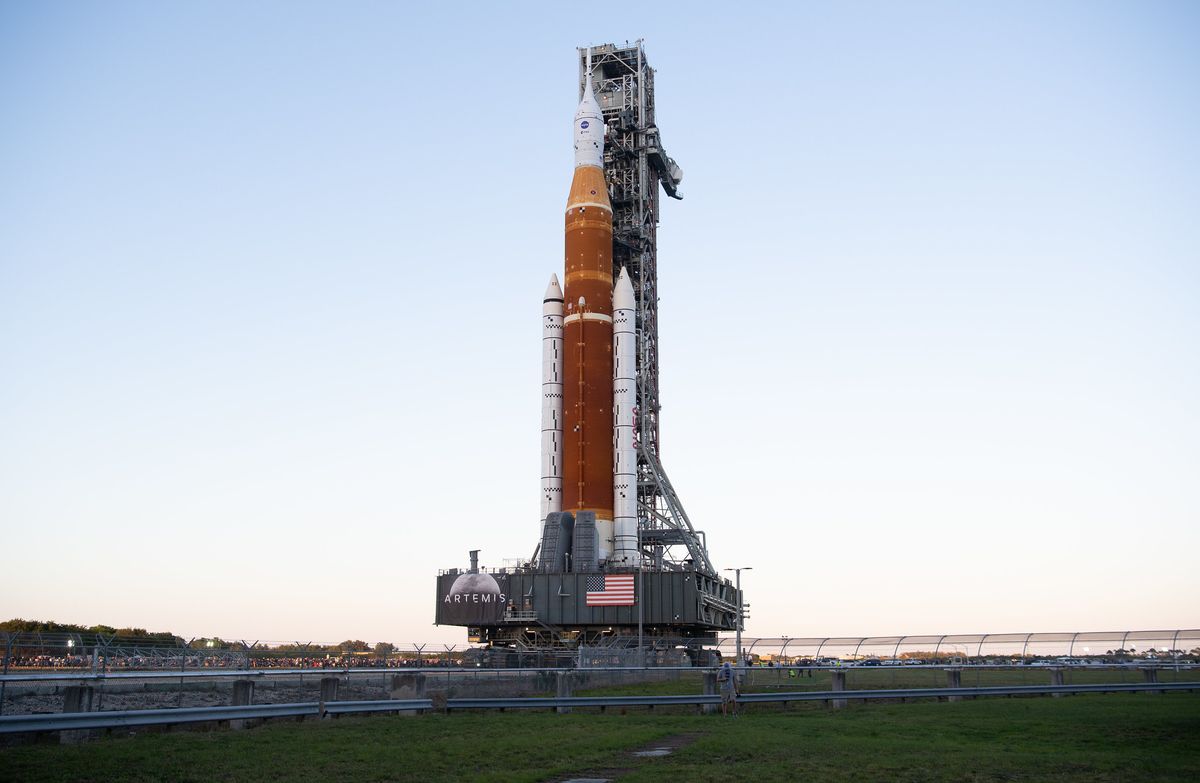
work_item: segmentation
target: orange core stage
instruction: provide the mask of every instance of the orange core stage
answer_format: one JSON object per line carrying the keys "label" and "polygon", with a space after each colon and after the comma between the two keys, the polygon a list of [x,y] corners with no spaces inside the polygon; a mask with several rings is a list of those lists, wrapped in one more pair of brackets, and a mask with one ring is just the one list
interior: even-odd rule
{"label": "orange core stage", "polygon": [[611,540],[614,498],[613,476],[614,426],[613,418],[612,211],[603,170],[597,166],[576,166],[565,215],[565,254],[563,360],[563,444],[562,511],[594,511],[601,542]]}

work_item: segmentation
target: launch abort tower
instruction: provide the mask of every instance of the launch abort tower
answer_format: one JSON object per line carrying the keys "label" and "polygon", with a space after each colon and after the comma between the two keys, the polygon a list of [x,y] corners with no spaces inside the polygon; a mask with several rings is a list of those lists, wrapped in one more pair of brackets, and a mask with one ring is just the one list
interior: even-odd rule
{"label": "launch abort tower", "polygon": [[712,566],[703,534],[694,529],[661,463],[659,416],[658,309],[656,236],[661,192],[678,199],[682,171],[664,150],[656,121],[654,76],[640,40],[631,46],[606,45],[580,51],[579,104],[574,123],[576,168],[566,212],[565,294],[553,277],[543,300],[542,512],[539,547],[528,562],[492,571],[480,570],[473,556],[470,570],[452,569],[439,574],[437,623],[469,626],[469,640],[517,650],[559,651],[643,646],[664,650],[682,646],[699,662],[702,647],[715,642],[718,631],[736,630],[741,596]]}

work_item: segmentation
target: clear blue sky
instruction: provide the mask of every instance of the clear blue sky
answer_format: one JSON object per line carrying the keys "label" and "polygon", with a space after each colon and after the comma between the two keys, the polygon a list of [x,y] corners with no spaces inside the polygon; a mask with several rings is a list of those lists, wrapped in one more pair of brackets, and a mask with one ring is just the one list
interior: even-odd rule
{"label": "clear blue sky", "polygon": [[580,4],[10,2],[0,7],[0,614],[262,639],[464,641],[463,629],[432,627],[434,573],[481,547],[486,566],[531,553],[537,540],[540,300],[548,276],[562,267],[562,212],[571,170],[577,45],[643,38],[657,74],[658,119],[667,148],[685,169],[684,202],[664,202],[660,238],[664,458],[717,566],[754,566],[745,579],[755,636],[1200,627],[1200,411],[1200,13],[1194,3],[633,4],[621,25]]}

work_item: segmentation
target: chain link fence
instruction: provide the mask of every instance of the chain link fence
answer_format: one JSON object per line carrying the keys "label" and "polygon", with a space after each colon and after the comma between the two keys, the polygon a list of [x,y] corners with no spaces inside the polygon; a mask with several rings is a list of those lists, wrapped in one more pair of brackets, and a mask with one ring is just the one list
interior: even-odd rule
{"label": "chain link fence", "polygon": [[[575,695],[684,695],[702,693],[715,656],[698,665],[683,646],[640,651],[635,647],[583,648],[572,655],[546,657],[529,650],[497,667],[482,648],[439,645],[268,643],[131,639],[97,635],[29,633],[0,635],[5,675],[0,681],[0,715],[55,713],[75,709],[94,711],[220,706],[236,702],[236,689],[249,687],[253,704],[285,704],[326,700],[330,689],[343,701],[405,698],[415,677],[435,704],[448,699],[554,696],[564,673],[570,671]],[[747,693],[944,687],[949,681],[964,687],[1107,683],[1200,681],[1200,630],[1024,634],[926,635],[880,637],[744,637],[740,675]],[[726,660],[734,658],[734,640],[722,638],[717,646]]]}

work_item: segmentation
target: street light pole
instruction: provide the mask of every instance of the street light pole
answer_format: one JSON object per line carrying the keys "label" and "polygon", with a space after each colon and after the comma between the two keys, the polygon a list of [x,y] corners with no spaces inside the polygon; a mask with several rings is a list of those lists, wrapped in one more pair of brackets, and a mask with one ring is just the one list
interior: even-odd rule
{"label": "street light pole", "polygon": [[638,658],[639,666],[645,667],[646,663],[644,644],[643,610],[644,588],[643,560],[642,549],[641,524],[639,519],[637,531],[638,545],[637,600],[638,622]]}
{"label": "street light pole", "polygon": [[741,591],[740,582],[740,575],[743,570],[753,570],[753,567],[741,567],[739,568],[726,568],[725,571],[731,571],[735,572],[735,588],[737,595],[738,606],[737,607],[737,618],[735,659],[739,666],[743,665],[742,654],[741,640],[744,623],[744,603]]}

